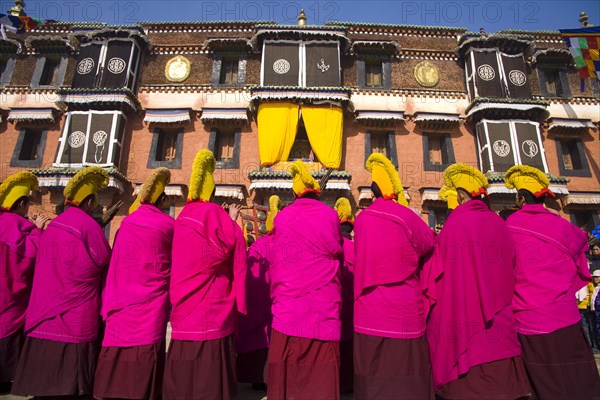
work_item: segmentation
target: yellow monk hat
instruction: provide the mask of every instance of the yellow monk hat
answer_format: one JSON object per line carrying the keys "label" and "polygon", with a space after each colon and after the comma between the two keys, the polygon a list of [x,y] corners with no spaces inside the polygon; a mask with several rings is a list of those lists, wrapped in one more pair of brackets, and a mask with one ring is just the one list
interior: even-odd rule
{"label": "yellow monk hat", "polygon": [[349,201],[346,197],[342,197],[338,198],[334,206],[334,208],[337,212],[340,223],[348,222],[349,223],[354,223],[354,217],[352,213],[352,209]]}
{"label": "yellow monk hat", "polygon": [[455,209],[458,205],[458,195],[456,189],[448,186],[444,185],[440,190],[438,195],[440,199],[447,202],[447,208],[451,210]]}
{"label": "yellow monk hat", "polygon": [[215,189],[215,183],[213,175],[216,165],[216,161],[212,152],[207,149],[202,149],[196,155],[193,163],[188,196],[188,201],[195,201],[199,200],[204,201],[209,201]]}
{"label": "yellow monk hat", "polygon": [[320,193],[320,186],[318,182],[313,178],[304,162],[297,160],[290,166],[289,171],[290,175],[291,174],[293,182],[292,189],[299,198],[308,193]]}
{"label": "yellow monk hat", "polygon": [[266,221],[266,226],[267,232],[271,232],[274,227],[274,220],[276,216],[279,212],[281,208],[281,202],[279,196],[275,195],[271,195],[269,199],[269,210]]}
{"label": "yellow monk hat", "polygon": [[7,178],[0,186],[0,208],[7,210],[10,210],[17,200],[23,197],[29,197],[31,190],[38,190],[38,179],[33,173],[26,171],[22,171],[14,174]]}
{"label": "yellow monk hat", "polygon": [[408,207],[408,203],[405,196],[403,187],[396,169],[389,159],[380,153],[372,153],[366,161],[366,169],[372,173],[372,181],[377,184],[383,196],[385,200],[394,199],[397,203]]}
{"label": "yellow monk hat", "polygon": [[535,197],[539,198],[545,195],[548,195],[554,199],[555,194],[548,188],[550,184],[549,180],[545,173],[538,169],[527,165],[517,165],[510,168],[505,175],[505,186],[510,189],[516,189],[517,191],[523,189],[527,190],[532,193]]}
{"label": "yellow monk hat", "polygon": [[77,206],[90,195],[96,196],[97,192],[108,185],[109,179],[109,174],[102,168],[94,166],[90,167],[86,167],[74,175],[69,181],[63,192],[66,199],[65,203],[73,204]]}
{"label": "yellow monk hat", "polygon": [[141,186],[137,197],[129,209],[129,214],[137,210],[141,204],[154,204],[164,192],[166,186],[170,181],[171,174],[169,168],[162,167],[154,170]]}
{"label": "yellow monk hat", "polygon": [[488,181],[484,174],[476,168],[468,165],[456,163],[446,168],[444,172],[444,178],[445,186],[456,189],[460,188],[466,190],[473,198],[482,194],[486,196],[488,195],[486,189],[489,185]]}

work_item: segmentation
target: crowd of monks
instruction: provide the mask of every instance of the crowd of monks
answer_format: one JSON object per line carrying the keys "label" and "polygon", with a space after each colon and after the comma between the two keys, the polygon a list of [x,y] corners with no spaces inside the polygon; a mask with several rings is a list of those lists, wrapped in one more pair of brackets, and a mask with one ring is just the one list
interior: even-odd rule
{"label": "crowd of monks", "polygon": [[[400,178],[393,164],[382,154],[372,154],[365,164],[372,177],[373,203],[354,217],[349,200],[340,197],[333,209],[320,201],[322,188],[300,160],[290,165],[295,201],[282,209],[278,196],[271,196],[266,223],[268,234],[249,245],[237,221],[240,207],[214,204],[214,155],[201,149],[192,166],[187,204],[175,220],[161,211],[171,174],[165,167],[156,170],[147,178],[117,233],[112,250],[99,223],[90,216],[97,205],[97,191],[109,183],[105,169],[86,167],[72,178],[64,190],[66,210],[52,220],[28,214],[29,194],[38,187],[34,174],[20,171],[0,184],[0,382],[15,395],[41,397],[116,399],[234,399],[240,382],[266,385],[268,399],[340,399],[340,393],[353,393],[355,399],[600,399],[600,380],[592,352],[582,329],[575,293],[591,279],[586,259],[587,241],[585,233],[543,206],[546,197],[554,197],[545,174],[530,166],[514,166],[505,174],[506,187],[516,190],[519,209],[505,221],[490,209],[487,178],[474,167],[456,163],[446,169],[440,195],[451,211],[439,235],[408,207]],[[172,327],[171,341],[165,350],[167,323]]]}

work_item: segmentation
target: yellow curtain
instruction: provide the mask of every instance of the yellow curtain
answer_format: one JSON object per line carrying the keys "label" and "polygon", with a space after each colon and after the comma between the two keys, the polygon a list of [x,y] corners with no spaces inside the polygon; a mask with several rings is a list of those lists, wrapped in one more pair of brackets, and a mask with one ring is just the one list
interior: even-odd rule
{"label": "yellow curtain", "polygon": [[280,102],[274,103],[264,103],[259,106],[257,119],[258,127],[258,139],[260,159],[262,166],[269,166],[280,161],[287,161],[297,133],[299,105],[295,104]]}
{"label": "yellow curtain", "polygon": [[320,161],[325,167],[338,169],[340,167],[342,155],[343,114],[342,107],[314,106],[302,105],[302,116],[311,147]]}

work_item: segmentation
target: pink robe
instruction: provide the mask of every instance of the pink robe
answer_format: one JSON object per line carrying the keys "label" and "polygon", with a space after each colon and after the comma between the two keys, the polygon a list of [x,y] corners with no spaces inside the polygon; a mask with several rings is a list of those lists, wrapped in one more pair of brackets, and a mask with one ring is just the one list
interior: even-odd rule
{"label": "pink robe", "polygon": [[482,201],[472,200],[454,209],[439,235],[434,255],[430,261],[436,264],[431,269],[443,275],[431,278],[436,301],[431,310],[427,331],[434,383],[436,389],[466,373],[474,366],[520,355],[521,351],[517,336],[516,325],[512,312],[511,304],[514,291],[514,273],[515,251],[511,236],[503,220],[488,208]]}
{"label": "pink robe", "polygon": [[36,338],[69,343],[83,343],[97,340],[99,327],[100,293],[105,270],[109,263],[111,254],[109,244],[101,227],[93,218],[79,208],[72,206],[49,223],[43,235],[40,244],[39,256],[36,262],[32,293],[26,316],[26,335]]}
{"label": "pink robe", "polygon": [[123,347],[149,345],[159,343],[165,339],[168,309],[168,295],[174,222],[173,218],[163,212],[154,206],[145,204],[122,221],[114,247],[105,287],[103,291],[101,313],[106,323],[105,334],[102,345],[106,347],[111,346]]}
{"label": "pink robe", "polygon": [[272,236],[268,235],[260,238],[250,246],[248,252],[247,263],[248,267],[246,279],[247,307],[247,315],[240,314],[239,327],[238,331],[239,333],[236,343],[237,351],[241,353],[261,349],[267,349],[269,346],[269,341],[271,325],[271,304],[269,282],[269,267],[273,252],[272,243]]}
{"label": "pink robe", "polygon": [[343,236],[343,250],[344,260],[342,265],[340,278],[341,286],[342,301],[341,320],[342,324],[341,339],[343,341],[352,339],[354,330],[353,318],[354,316],[354,285],[355,253],[353,240]]}
{"label": "pink robe", "polygon": [[578,323],[581,318],[575,297],[575,293],[589,282],[591,278],[585,254],[588,246],[586,234],[581,230],[559,216],[547,210],[541,205],[524,205],[522,209],[509,217],[507,224],[517,247],[517,256],[515,294],[512,303],[519,333],[529,335],[549,333]]}
{"label": "pink robe", "polygon": [[285,335],[327,341],[340,341],[341,327],[340,313],[341,309],[340,265],[343,256],[341,230],[337,214],[333,209],[316,200],[300,198],[283,210],[275,217],[273,239],[274,259],[270,269],[273,323],[272,328]]}
{"label": "pink robe", "polygon": [[207,202],[194,202],[185,206],[176,220],[174,230],[170,292],[172,308],[171,316],[172,338],[177,340],[204,341],[223,338],[233,333],[238,319],[238,312],[246,314],[245,278],[246,274],[246,248],[242,230],[219,205]]}
{"label": "pink robe", "polygon": [[15,213],[7,211],[0,211],[0,335],[0,339],[5,338],[13,334],[24,325],[26,311],[31,291],[36,258],[42,234],[42,230],[38,228],[27,219]]}
{"label": "pink robe", "polygon": [[418,215],[408,208],[391,201],[377,198],[371,206],[360,213],[355,222],[355,251],[356,257],[354,295],[354,330],[359,333],[374,336],[403,339],[414,339],[422,336],[426,330],[424,302],[419,275],[423,260],[432,251],[434,240],[434,231],[427,226]]}

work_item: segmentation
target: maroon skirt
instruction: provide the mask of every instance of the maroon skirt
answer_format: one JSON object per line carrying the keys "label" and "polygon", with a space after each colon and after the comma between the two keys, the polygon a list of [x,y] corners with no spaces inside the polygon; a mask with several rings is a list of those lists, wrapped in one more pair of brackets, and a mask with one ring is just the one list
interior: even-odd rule
{"label": "maroon skirt", "polygon": [[14,379],[19,357],[24,341],[23,329],[19,329],[10,336],[0,339],[0,383],[12,382]]}
{"label": "maroon skirt", "polygon": [[268,349],[265,348],[241,353],[237,353],[236,363],[237,367],[237,381],[245,383],[265,383],[265,372],[268,354]]}
{"label": "maroon skirt", "polygon": [[109,398],[132,399],[159,399],[162,395],[162,386],[165,358],[165,341],[156,344],[128,347],[102,347],[99,357],[94,380],[94,397],[98,399]]}
{"label": "maroon skirt", "polygon": [[492,399],[497,400],[513,400],[528,396],[533,392],[529,384],[522,358],[518,356],[511,358],[503,359],[474,366],[464,375],[460,376],[457,380],[452,381],[442,386],[436,393],[444,399],[453,400],[455,399],[468,400]]}
{"label": "maroon skirt", "polygon": [[414,339],[401,339],[380,337],[355,333],[354,338],[354,399],[367,399],[434,399],[434,394],[428,345],[425,336]]}
{"label": "maroon skirt", "polygon": [[72,343],[58,342],[30,337],[26,337],[17,368],[15,380],[12,387],[12,394],[23,396],[77,396],[91,394],[93,389],[93,382],[99,348],[98,342]]}
{"label": "maroon skirt", "polygon": [[218,400],[233,399],[237,394],[237,384],[235,374],[235,350],[233,334],[220,339],[203,341],[194,341],[172,340],[167,355],[163,386],[163,396],[164,400],[173,399],[191,399]]}
{"label": "maroon skirt", "polygon": [[339,385],[339,341],[328,341],[288,336],[272,329],[268,360],[268,371],[267,396],[269,400],[281,400],[285,399],[304,400],[336,400],[340,400]]}
{"label": "maroon skirt", "polygon": [[548,334],[534,335],[519,335],[525,367],[535,394],[540,399],[556,399],[560,398],[579,399],[600,399],[600,379],[591,347],[585,337],[583,329],[579,323]]}

